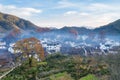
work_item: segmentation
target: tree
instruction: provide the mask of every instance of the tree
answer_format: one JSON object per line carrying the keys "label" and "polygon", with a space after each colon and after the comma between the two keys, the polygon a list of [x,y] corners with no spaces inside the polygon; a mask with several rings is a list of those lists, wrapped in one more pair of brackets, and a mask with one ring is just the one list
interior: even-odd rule
{"label": "tree", "polygon": [[20,58],[24,58],[28,59],[29,65],[31,68],[34,59],[36,58],[37,59],[43,60],[44,58],[44,50],[39,40],[33,37],[31,38],[27,38],[19,41],[15,43],[14,47],[13,50],[14,48],[14,53],[19,53],[20,54],[19,61],[20,59]]}

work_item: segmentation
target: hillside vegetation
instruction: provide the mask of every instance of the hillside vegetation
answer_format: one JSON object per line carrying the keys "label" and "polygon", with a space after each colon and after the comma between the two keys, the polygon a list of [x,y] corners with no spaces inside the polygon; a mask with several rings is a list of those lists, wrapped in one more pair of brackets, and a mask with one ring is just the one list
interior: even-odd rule
{"label": "hillside vegetation", "polygon": [[[29,66],[29,62],[28,61],[24,61],[22,65],[18,67],[5,77],[1,80],[119,80],[119,61],[120,55],[116,54],[118,55],[99,56],[95,57],[82,57],[78,55],[71,56],[67,56],[59,54],[51,54],[53,55],[48,55],[45,59],[45,60],[41,62],[37,62],[37,65],[33,65],[32,67]],[[34,62],[33,64],[35,64]]]}

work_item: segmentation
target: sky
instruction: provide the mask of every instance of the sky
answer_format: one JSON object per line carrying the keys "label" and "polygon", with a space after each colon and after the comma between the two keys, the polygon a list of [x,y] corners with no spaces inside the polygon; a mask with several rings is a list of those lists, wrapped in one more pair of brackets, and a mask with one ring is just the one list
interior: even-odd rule
{"label": "sky", "polygon": [[89,28],[93,28],[108,24],[109,23],[114,21],[118,19],[120,19],[120,0],[0,0],[0,12],[1,12],[14,15],[24,19],[28,20],[41,27],[53,27],[60,28],[66,26],[79,26],[77,27],[85,26]]}

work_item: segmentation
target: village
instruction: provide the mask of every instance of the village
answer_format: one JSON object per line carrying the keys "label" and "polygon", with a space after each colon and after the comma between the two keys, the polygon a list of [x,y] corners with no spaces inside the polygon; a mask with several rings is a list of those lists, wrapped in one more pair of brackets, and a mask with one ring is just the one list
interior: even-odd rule
{"label": "village", "polygon": [[[100,43],[96,45],[94,44],[88,44],[84,42],[78,43],[80,44],[73,42],[69,41],[62,43],[59,41],[52,41],[51,39],[51,41],[47,39],[42,39],[41,42],[42,46],[47,54],[61,53],[62,54],[79,54],[83,56],[87,56],[91,55],[93,56],[97,54],[98,55],[102,55],[102,54],[106,55],[110,53],[112,54],[116,54],[120,49],[119,46],[120,48],[120,42],[116,42],[108,39],[105,43]],[[14,52],[13,48],[15,43],[12,43],[8,44],[4,41],[0,41],[0,54],[8,54],[6,55],[10,57],[6,59],[6,57],[2,56],[4,57],[0,57],[0,68],[2,67],[6,67],[6,63],[7,65],[7,67],[13,67],[14,63],[13,63],[11,58],[10,58],[13,54],[14,56]]]}

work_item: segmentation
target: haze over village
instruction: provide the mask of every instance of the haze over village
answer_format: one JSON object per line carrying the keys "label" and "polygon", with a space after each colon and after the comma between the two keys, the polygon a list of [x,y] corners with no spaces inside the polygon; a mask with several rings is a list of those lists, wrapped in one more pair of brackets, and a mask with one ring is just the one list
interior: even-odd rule
{"label": "haze over village", "polygon": [[120,18],[120,9],[119,0],[38,0],[34,1],[28,0],[0,0],[0,80],[120,80],[120,69],[119,65],[120,61]]}

